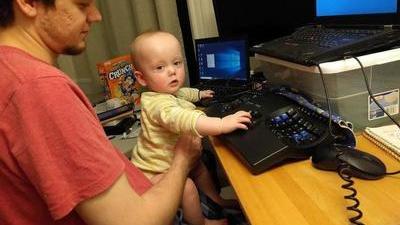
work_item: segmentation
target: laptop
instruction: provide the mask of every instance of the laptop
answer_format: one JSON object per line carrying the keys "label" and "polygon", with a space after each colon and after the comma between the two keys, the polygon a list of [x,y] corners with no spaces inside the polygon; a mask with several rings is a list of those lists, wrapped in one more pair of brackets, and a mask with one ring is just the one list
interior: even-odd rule
{"label": "laptop", "polygon": [[250,50],[256,53],[308,66],[315,65],[326,62],[338,60],[348,57],[362,55],[379,51],[387,50],[398,46],[400,42],[400,32],[398,23],[399,7],[398,0],[315,0],[315,6],[316,24],[301,27],[290,35],[253,46]]}
{"label": "laptop", "polygon": [[211,38],[195,39],[196,59],[198,78],[199,83],[195,86],[205,87],[215,86],[222,87],[241,87],[246,86],[249,80],[250,69],[249,64],[248,42],[246,37],[231,37],[227,38],[223,37],[215,37]]}

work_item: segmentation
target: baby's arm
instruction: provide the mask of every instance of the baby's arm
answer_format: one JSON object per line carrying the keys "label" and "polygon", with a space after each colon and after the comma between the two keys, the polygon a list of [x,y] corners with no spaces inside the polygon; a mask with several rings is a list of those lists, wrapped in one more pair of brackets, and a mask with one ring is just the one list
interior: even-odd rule
{"label": "baby's arm", "polygon": [[204,136],[207,135],[218,135],[222,134],[229,133],[237,129],[241,129],[248,130],[247,124],[251,123],[251,116],[249,112],[241,111],[236,112],[236,113],[226,116],[222,118],[214,117],[209,117],[202,114],[198,119],[196,125],[196,129],[198,133]]}
{"label": "baby's arm", "polygon": [[214,95],[214,91],[210,90],[200,90],[196,88],[190,88],[185,87],[181,88],[175,93],[174,94],[177,98],[184,99],[191,102],[196,102],[202,100],[200,99],[208,98],[212,98]]}

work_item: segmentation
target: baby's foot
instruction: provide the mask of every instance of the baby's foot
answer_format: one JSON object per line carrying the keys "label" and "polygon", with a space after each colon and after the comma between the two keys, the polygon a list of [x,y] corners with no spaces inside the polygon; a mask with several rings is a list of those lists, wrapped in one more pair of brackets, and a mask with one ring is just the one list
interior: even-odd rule
{"label": "baby's foot", "polygon": [[220,203],[220,204],[223,208],[234,209],[240,210],[240,205],[238,201],[234,199],[223,199]]}

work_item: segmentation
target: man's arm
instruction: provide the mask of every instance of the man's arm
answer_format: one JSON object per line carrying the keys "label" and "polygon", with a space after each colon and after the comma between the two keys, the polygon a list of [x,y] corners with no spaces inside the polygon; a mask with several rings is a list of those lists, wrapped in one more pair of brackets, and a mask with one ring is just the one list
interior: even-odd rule
{"label": "man's arm", "polygon": [[174,216],[180,203],[186,178],[192,166],[198,159],[200,155],[201,149],[200,139],[190,136],[183,136],[178,142],[175,148],[175,155],[174,160],[169,170],[157,184],[140,196],[131,188],[129,183],[125,174],[118,178],[116,182],[107,190],[101,194],[91,199],[85,200],[75,208],[78,213],[89,225],[123,225],[127,224],[132,225],[136,224],[143,225],[163,225],[171,223]]}

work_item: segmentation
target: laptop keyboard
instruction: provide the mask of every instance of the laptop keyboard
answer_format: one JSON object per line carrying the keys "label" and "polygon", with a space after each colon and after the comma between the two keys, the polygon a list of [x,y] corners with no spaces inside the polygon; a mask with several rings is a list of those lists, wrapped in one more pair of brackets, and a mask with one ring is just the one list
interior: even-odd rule
{"label": "laptop keyboard", "polygon": [[201,90],[210,90],[214,91],[214,98],[218,98],[218,99],[235,95],[241,94],[241,92],[246,91],[249,89],[246,87],[241,87],[223,86],[202,86],[198,88]]}
{"label": "laptop keyboard", "polygon": [[241,87],[233,86],[228,86],[210,85],[204,85],[197,87],[200,90],[210,90],[214,91],[214,97],[212,98],[214,102],[222,102],[231,101],[236,97],[244,93],[249,91],[249,88],[245,86],[239,86]]}
{"label": "laptop keyboard", "polygon": [[356,29],[340,29],[318,28],[309,28],[305,29],[302,29],[295,32],[289,37],[287,41],[305,44],[316,44],[322,47],[327,47],[329,48],[343,45],[344,44],[352,42],[354,40],[359,40],[365,38],[369,36],[378,34],[383,32],[383,30],[378,30]]}

